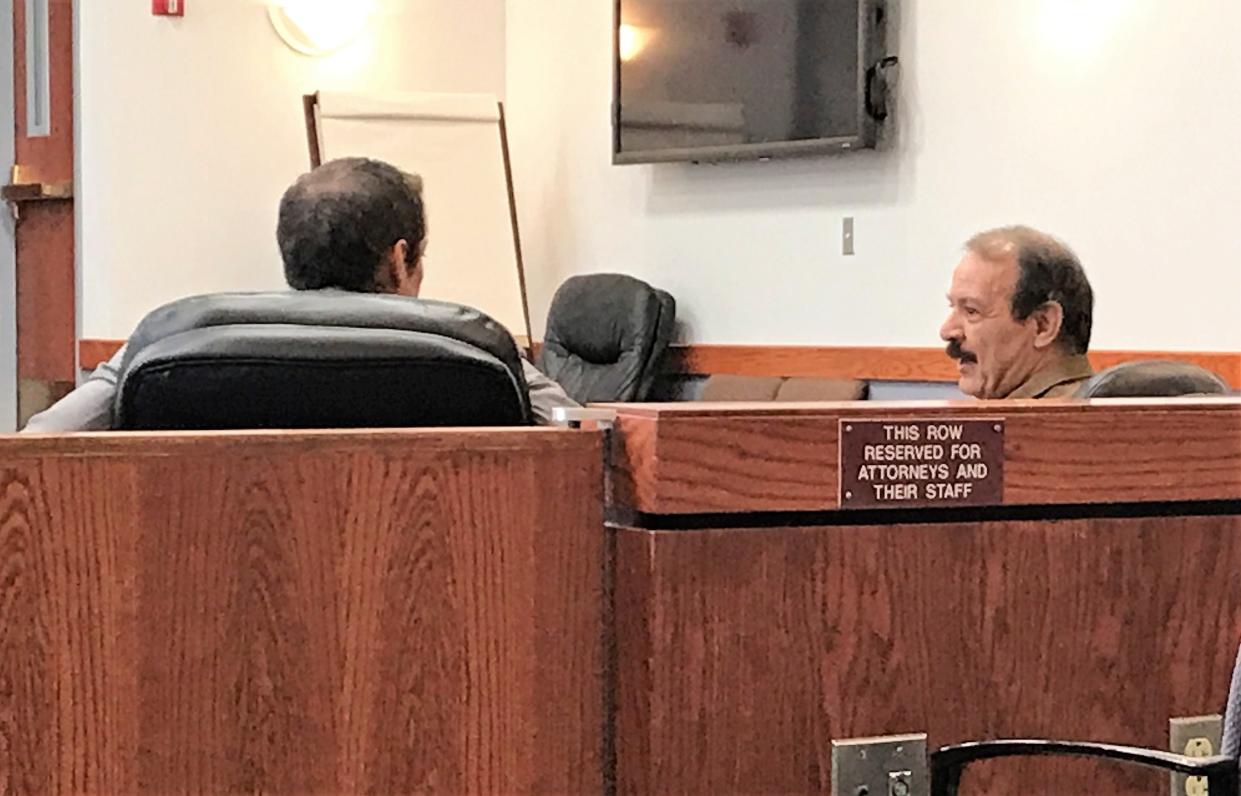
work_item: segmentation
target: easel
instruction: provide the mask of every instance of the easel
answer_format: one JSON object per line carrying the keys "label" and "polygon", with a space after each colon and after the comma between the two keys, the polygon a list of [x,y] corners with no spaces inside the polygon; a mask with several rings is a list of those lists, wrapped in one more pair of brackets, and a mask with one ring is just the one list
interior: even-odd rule
{"label": "easel", "polygon": [[[422,177],[427,201],[430,254],[424,296],[470,305],[485,312],[510,329],[520,344],[529,347],[532,337],[503,103],[488,95],[315,93],[302,98],[311,168],[328,159],[352,155],[378,158]],[[496,201],[500,178],[504,183],[504,203]]]}

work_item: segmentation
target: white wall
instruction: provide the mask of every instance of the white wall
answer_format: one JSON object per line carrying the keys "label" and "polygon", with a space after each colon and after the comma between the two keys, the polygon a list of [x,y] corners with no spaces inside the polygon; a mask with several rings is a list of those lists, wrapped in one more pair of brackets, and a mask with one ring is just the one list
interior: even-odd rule
{"label": "white wall", "polygon": [[[933,346],[945,306],[943,296],[962,241],[975,231],[999,224],[1025,222],[1060,235],[1078,250],[1097,292],[1095,347],[1241,351],[1241,46],[1241,3],[1234,0],[901,0],[898,50],[903,62],[897,140],[889,151],[815,159],[713,166],[610,166],[611,3],[579,0],[507,0],[507,93],[517,192],[536,335],[540,333],[552,292],[570,274],[603,270],[629,272],[674,292],[688,339],[709,342]],[[841,217],[856,216],[857,255],[840,256]]]}
{"label": "white wall", "polygon": [[152,17],[147,2],[94,2],[81,2],[79,53],[80,106],[81,332],[84,337],[123,338],[149,309],[188,294],[226,290],[279,288],[284,284],[274,237],[277,203],[285,187],[308,166],[300,96],[315,90],[414,90],[504,93],[504,0],[378,0],[378,18],[356,44],[327,58],[306,58],[288,49],[271,29],[262,0],[201,0],[189,3],[184,19]]}
{"label": "white wall", "polygon": [[[0,206],[0,433],[15,431],[17,415],[16,298],[14,236],[13,217],[7,208]],[[7,180],[14,158],[15,114],[13,88],[13,24],[0,24],[0,178]],[[0,22],[12,22],[12,0],[0,0]]]}

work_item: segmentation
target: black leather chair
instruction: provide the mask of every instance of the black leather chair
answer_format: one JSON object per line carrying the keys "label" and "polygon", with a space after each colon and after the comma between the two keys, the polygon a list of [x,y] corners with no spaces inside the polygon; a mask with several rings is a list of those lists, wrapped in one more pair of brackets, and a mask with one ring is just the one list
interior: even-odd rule
{"label": "black leather chair", "polygon": [[328,290],[206,295],[175,301],[148,314],[130,338],[121,367],[115,410],[116,429],[197,429],[399,427],[525,425],[533,422],[528,392],[515,342],[502,326],[480,312],[459,305],[394,296]]}
{"label": "black leather chair", "polygon": [[998,740],[963,744],[942,748],[931,754],[931,796],[958,796],[962,774],[968,765],[982,760],[1006,757],[1055,756],[1072,756],[1112,760],[1148,766],[1167,771],[1205,779],[1209,793],[1238,796],[1238,762],[1236,758],[1219,755],[1204,757],[1190,757],[1163,751],[1108,744],[1035,740]]}
{"label": "black leather chair", "polygon": [[1241,742],[1241,648],[1239,648],[1230,687],[1225,715],[1222,748],[1217,755],[1205,757],[1191,757],[1159,750],[1100,743],[1024,739],[983,741],[943,747],[931,754],[931,796],[958,796],[962,776],[969,765],[982,760],[1010,757],[1053,756],[1071,756],[1113,760],[1142,765],[1204,779],[1212,796],[1237,796],[1241,791],[1241,772],[1238,767],[1238,747]]}
{"label": "black leather chair", "polygon": [[1085,398],[1118,397],[1172,397],[1190,395],[1225,395],[1231,392],[1229,385],[1215,373],[1190,363],[1166,360],[1139,360],[1119,364],[1099,372],[1079,388],[1076,397]]}
{"label": "black leather chair", "polygon": [[593,274],[570,277],[557,291],[550,307],[544,341],[539,358],[539,367],[548,376],[559,383],[572,398],[581,403],[596,401],[642,401],[648,396],[656,378],[659,362],[671,338],[675,319],[675,300],[671,295],[635,278],[618,274]]}

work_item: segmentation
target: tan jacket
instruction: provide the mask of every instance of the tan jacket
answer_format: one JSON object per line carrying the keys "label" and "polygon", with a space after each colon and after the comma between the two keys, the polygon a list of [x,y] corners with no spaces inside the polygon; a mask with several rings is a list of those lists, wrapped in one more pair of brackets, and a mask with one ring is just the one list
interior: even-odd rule
{"label": "tan jacket", "polygon": [[1072,397],[1080,386],[1094,374],[1086,355],[1076,355],[1059,361],[1054,365],[1035,372],[1006,397],[1011,398],[1063,398]]}

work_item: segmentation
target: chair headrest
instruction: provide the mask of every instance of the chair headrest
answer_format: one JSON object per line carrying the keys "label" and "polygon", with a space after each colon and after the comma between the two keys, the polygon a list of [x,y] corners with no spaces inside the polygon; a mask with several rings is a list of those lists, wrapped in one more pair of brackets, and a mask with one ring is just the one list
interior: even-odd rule
{"label": "chair headrest", "polygon": [[[669,294],[633,277],[620,274],[591,274],[569,277],[556,292],[549,311],[545,343],[562,347],[591,364],[612,364],[618,362],[623,354],[645,344],[661,315],[674,313],[675,302]],[[665,314],[668,305],[674,309]]]}
{"label": "chair headrest", "polygon": [[1214,395],[1229,394],[1231,390],[1228,384],[1216,374],[1192,363],[1167,360],[1139,360],[1119,364],[1108,368],[1094,375],[1078,390],[1077,397],[1086,398],[1117,397],[1172,397],[1190,395]]}
{"label": "chair headrest", "polygon": [[546,333],[539,361],[543,371],[561,384],[569,395],[579,402],[643,400],[650,392],[657,374],[657,365],[670,340],[675,319],[675,301],[671,295],[635,278],[618,274],[591,274],[571,277],[557,290],[549,310]]}
{"label": "chair headrest", "polygon": [[148,314],[131,337],[123,360],[115,411],[118,428],[295,428],[516,425],[533,421],[518,349],[508,332],[485,314],[460,305],[395,296],[326,290],[220,294],[193,297],[168,304]]}

